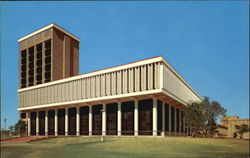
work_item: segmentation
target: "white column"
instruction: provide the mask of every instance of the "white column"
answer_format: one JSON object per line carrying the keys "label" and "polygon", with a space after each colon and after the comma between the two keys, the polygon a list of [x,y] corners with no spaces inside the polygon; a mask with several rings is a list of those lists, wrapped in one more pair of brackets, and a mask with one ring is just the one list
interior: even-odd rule
{"label": "white column", "polygon": [[102,111],[102,135],[105,136],[106,134],[106,104],[101,105],[103,106]]}
{"label": "white column", "polygon": [[91,137],[92,133],[92,106],[89,106],[89,134]]}
{"label": "white column", "polygon": [[31,125],[30,116],[30,112],[27,112],[27,120],[28,132],[28,136],[32,135],[31,134]]}
{"label": "white column", "polygon": [[80,117],[79,112],[80,114],[80,108],[78,107],[76,107],[76,135],[79,136],[80,134]]}
{"label": "white column", "polygon": [[45,110],[45,134],[47,137],[48,133],[48,110]]}
{"label": "white column", "polygon": [[139,129],[138,126],[138,100],[134,100],[135,105],[134,110],[134,135],[137,136],[138,136]]}
{"label": "white column", "polygon": [[121,136],[122,124],[121,111],[121,102],[118,102],[118,106],[117,119],[117,124],[118,136]]}
{"label": "white column", "polygon": [[39,111],[37,111],[36,114],[36,135],[39,135]]}
{"label": "white column", "polygon": [[54,118],[55,122],[55,129],[54,127],[55,131],[55,136],[58,136],[58,109],[55,109],[55,120]]}
{"label": "white column", "polygon": [[153,98],[153,136],[157,136],[157,99]]}
{"label": "white column", "polygon": [[169,130],[170,134],[172,132],[171,129],[172,131],[171,126],[171,105],[169,105],[169,128],[168,126]]}
{"label": "white column", "polygon": [[65,108],[65,136],[68,136],[68,108]]}
{"label": "white column", "polygon": [[[176,108],[174,106],[174,132],[178,132],[177,131],[177,119],[176,112]],[[176,134],[177,133],[175,133],[175,134]]]}
{"label": "white column", "polygon": [[165,104],[163,101],[162,106],[162,136],[165,136]]}

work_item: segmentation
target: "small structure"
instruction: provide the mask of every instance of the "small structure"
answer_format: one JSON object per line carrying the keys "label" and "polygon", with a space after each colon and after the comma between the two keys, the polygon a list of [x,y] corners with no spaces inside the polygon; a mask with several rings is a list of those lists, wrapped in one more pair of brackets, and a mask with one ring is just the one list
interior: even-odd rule
{"label": "small structure", "polygon": [[[221,122],[218,126],[217,128],[219,135],[227,136],[228,137],[234,137],[234,133],[237,132],[235,126],[238,125],[246,124],[249,128],[250,119],[240,119],[239,116],[229,116],[221,118]],[[243,134],[243,138],[249,138],[249,132]]]}

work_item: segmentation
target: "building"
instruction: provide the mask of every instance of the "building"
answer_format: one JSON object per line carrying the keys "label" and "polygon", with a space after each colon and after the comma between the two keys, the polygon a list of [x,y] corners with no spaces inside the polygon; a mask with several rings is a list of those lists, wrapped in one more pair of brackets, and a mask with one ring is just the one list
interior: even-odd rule
{"label": "building", "polygon": [[[190,101],[201,101],[202,99],[182,77],[168,64],[164,58],[160,56],[130,63],[84,74],[78,75],[78,51],[80,39],[55,24],[51,24],[24,37],[18,40],[19,44],[20,63],[20,88],[18,89],[19,101],[19,105],[18,109],[21,118],[27,120],[28,126],[28,135],[116,135],[151,135],[155,136],[160,135],[185,135],[185,121],[183,115],[183,107]],[[47,54],[50,58],[50,63],[46,62]],[[40,66],[42,70],[37,71]],[[32,69],[32,74],[28,73]],[[50,75],[46,77],[48,71]],[[50,69],[45,68],[49,65]],[[31,63],[29,60],[31,56]]]}
{"label": "building", "polygon": [[[221,121],[220,126],[223,126],[226,131],[219,127],[218,130],[219,133],[223,133],[223,135],[229,137],[233,137],[235,132],[236,132],[236,128],[235,127],[236,125],[240,125],[244,124],[248,125],[249,128],[250,126],[250,119],[241,119],[237,116],[229,116],[221,118]],[[243,134],[243,138],[249,138],[249,132]]]}

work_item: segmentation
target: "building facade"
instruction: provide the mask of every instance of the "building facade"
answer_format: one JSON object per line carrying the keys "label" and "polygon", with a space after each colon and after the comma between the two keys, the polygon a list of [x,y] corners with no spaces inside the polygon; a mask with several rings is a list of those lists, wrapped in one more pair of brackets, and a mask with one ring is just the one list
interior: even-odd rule
{"label": "building facade", "polygon": [[[234,137],[234,133],[238,131],[236,130],[235,126],[237,125],[241,125],[244,124],[248,125],[249,128],[250,126],[250,119],[241,119],[237,116],[229,116],[221,118],[221,122],[220,124],[225,127],[227,128],[226,133],[225,136],[232,137]],[[249,132],[243,134],[243,138],[249,138]],[[219,127],[219,133],[225,133],[224,131],[222,131]]]}
{"label": "building facade", "polygon": [[[185,135],[185,122],[183,113],[183,109],[186,104],[191,101],[201,101],[202,99],[191,87],[166,61],[163,57],[159,56],[109,68],[84,74],[78,75],[78,50],[80,40],[75,36],[55,24],[51,24],[35,32],[24,37],[19,40],[19,53],[22,55],[25,49],[28,54],[30,47],[34,47],[34,55],[38,52],[36,47],[39,42],[35,42],[29,45],[23,46],[23,42],[29,39],[35,39],[39,34],[43,37],[46,31],[51,30],[49,38],[41,38],[43,48],[41,49],[42,59],[45,63],[42,67],[46,67],[46,42],[51,40],[51,70],[51,80],[46,80],[46,71],[42,73],[42,83],[30,84],[27,72],[29,71],[28,63],[22,65],[22,58],[20,58],[21,63],[19,67],[25,67],[26,74],[25,83],[22,74],[24,69],[20,69],[20,88],[18,89],[19,103],[18,110],[21,118],[27,120],[28,128],[28,135],[106,135],[151,135],[155,136],[162,135]],[[59,39],[55,34],[56,30],[60,35]],[[36,70],[39,66],[32,68]]]}

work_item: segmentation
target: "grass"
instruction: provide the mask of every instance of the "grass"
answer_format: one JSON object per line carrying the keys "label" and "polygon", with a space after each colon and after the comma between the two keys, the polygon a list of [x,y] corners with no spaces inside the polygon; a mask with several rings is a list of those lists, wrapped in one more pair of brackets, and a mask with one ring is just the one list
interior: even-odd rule
{"label": "grass", "polygon": [[104,142],[100,142],[100,137],[66,137],[62,138],[55,138],[29,143],[5,143],[1,144],[1,158],[51,158],[49,157],[58,158],[128,158],[154,158],[177,157],[249,157],[249,141],[245,140],[215,139],[216,138],[198,138],[176,137],[157,138],[149,137],[146,138],[142,137],[124,137],[118,138],[112,137],[104,138]]}

